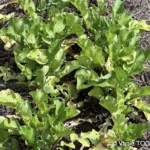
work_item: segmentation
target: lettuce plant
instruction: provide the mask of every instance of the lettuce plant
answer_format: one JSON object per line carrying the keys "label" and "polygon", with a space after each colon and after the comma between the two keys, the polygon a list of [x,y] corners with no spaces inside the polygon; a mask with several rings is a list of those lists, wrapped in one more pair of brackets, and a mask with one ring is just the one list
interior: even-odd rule
{"label": "lettuce plant", "polygon": [[[149,128],[147,123],[136,124],[129,121],[128,114],[136,111],[135,107],[144,112],[148,122],[150,119],[150,109],[147,103],[139,99],[142,96],[150,95],[150,87],[139,87],[132,81],[132,76],[137,74],[145,70],[143,63],[150,58],[149,50],[141,51],[138,46],[140,35],[144,31],[150,31],[150,26],[144,21],[133,20],[131,16],[125,12],[122,0],[117,0],[112,8],[111,15],[105,15],[105,11],[110,11],[105,6],[105,1],[101,0],[97,0],[97,6],[93,5],[89,6],[89,0],[74,0],[48,1],[46,9],[44,1],[41,1],[41,5],[35,1],[29,0],[19,1],[20,5],[26,14],[27,18],[12,18],[7,28],[0,29],[0,35],[9,37],[17,43],[17,47],[13,51],[16,64],[28,81],[28,85],[34,87],[36,91],[31,91],[32,101],[25,100],[18,94],[9,89],[0,92],[0,104],[14,108],[19,119],[13,117],[9,119],[3,116],[0,117],[0,127],[4,136],[0,140],[2,148],[7,147],[8,137],[14,137],[14,142],[12,142],[12,148],[16,150],[17,142],[14,135],[20,135],[25,141],[26,145],[30,146],[34,149],[52,149],[55,142],[65,136],[70,135],[71,143],[61,142],[61,145],[65,145],[75,149],[74,141],[76,140],[86,147],[90,147],[91,143],[94,145],[92,149],[100,149],[102,145],[98,144],[106,138],[112,143],[112,141],[122,141],[129,142],[142,136],[143,132]],[[90,87],[91,89],[88,95],[99,99],[99,104],[109,111],[114,124],[112,128],[103,133],[93,130],[87,133],[81,133],[80,138],[68,128],[63,125],[64,121],[75,116],[80,113],[76,108],[72,101],[78,97],[77,93]],[[74,73],[73,79],[67,81],[62,80],[72,73]],[[74,44],[78,46],[79,53],[73,48]],[[70,11],[69,6],[72,6],[76,11]],[[108,149],[116,149],[112,144]],[[44,12],[40,15],[43,10],[47,12],[46,18]],[[68,55],[71,56],[71,60],[68,59]],[[40,6],[37,11],[36,5]]]}

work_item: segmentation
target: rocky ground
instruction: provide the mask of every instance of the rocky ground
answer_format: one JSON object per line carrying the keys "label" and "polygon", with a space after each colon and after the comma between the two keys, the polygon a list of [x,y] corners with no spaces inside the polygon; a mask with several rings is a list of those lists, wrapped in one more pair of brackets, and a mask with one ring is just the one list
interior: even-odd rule
{"label": "rocky ground", "polygon": [[[81,114],[77,117],[84,118],[88,116],[89,118],[94,116],[97,120],[92,124],[88,123],[80,125],[76,127],[72,129],[78,133],[86,131],[90,131],[91,128],[96,128],[97,123],[102,122],[109,116],[109,112],[103,108],[98,105],[97,106],[98,102],[94,99],[88,98],[86,93],[88,93],[88,90],[86,90],[81,93],[79,93],[82,98],[88,99],[90,100],[86,103],[84,105],[81,109]],[[132,17],[138,20],[146,20],[149,25],[150,23],[150,0],[124,0],[125,4],[126,11],[130,13]],[[21,87],[17,85],[15,81],[11,81],[5,82],[1,79],[0,80],[0,90],[6,89],[9,88],[22,95],[23,97],[30,98],[28,94],[28,93],[31,90],[26,87]],[[5,64],[7,62],[11,64],[11,69],[16,72],[20,72],[16,66],[14,61],[12,57],[12,53],[4,50],[2,42],[0,42],[0,66]],[[143,72],[138,75],[134,76],[133,79],[137,84],[139,86],[150,86],[150,69],[147,71]],[[1,10],[0,9],[0,14],[7,14],[11,12],[15,12],[15,16],[24,16],[23,12],[19,9],[18,4],[12,4],[7,7]],[[145,32],[141,38],[139,48],[140,46],[141,50],[149,49],[150,52],[150,32]],[[6,107],[0,106],[0,115],[9,114],[13,114],[14,112],[15,111],[11,109]],[[145,140],[150,141],[150,131],[146,131],[144,136],[141,140]],[[133,118],[133,120],[139,122],[143,122],[143,114],[139,112],[139,114],[138,118]],[[150,97],[143,97],[144,100],[147,101],[148,105],[150,105]],[[114,1],[115,0],[108,0],[108,1],[107,5],[111,7]],[[150,149],[150,147],[139,147],[139,150],[146,150]],[[8,0],[0,0],[0,4],[5,4],[3,3],[10,1]],[[145,65],[150,68],[150,61],[146,61]],[[27,148],[23,147],[23,145],[21,142],[20,146],[20,150],[22,149],[27,150]],[[0,28],[1,27],[7,26],[7,22],[6,24],[0,24]],[[79,96],[78,99],[74,102],[79,102],[80,98]],[[91,0],[92,3],[95,3],[95,0]],[[77,150],[79,150],[80,144],[79,146],[77,142],[78,147]]]}

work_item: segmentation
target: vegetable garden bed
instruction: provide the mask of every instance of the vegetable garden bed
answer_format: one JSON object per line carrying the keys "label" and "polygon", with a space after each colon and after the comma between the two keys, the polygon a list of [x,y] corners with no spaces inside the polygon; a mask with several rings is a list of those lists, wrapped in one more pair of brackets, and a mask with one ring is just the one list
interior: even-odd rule
{"label": "vegetable garden bed", "polygon": [[[149,61],[150,55],[149,49],[150,45],[149,40],[149,34],[150,26],[143,21],[134,21],[132,17],[138,20],[144,19],[149,23],[148,12],[150,4],[147,0],[142,1],[126,0],[124,4],[121,0],[117,0],[113,6],[113,1],[104,2],[103,0],[64,0],[60,1],[38,0],[19,0],[20,8],[17,0],[12,0],[0,4],[0,10],[1,17],[0,24],[0,36],[1,40],[0,45],[0,105],[0,130],[1,134],[0,141],[0,149],[23,150],[33,149],[36,150],[52,150],[61,149],[66,150],[70,149],[81,150],[120,150],[139,149],[144,145],[138,143],[145,141],[147,143],[150,139],[149,129],[150,111],[150,86],[150,65]],[[150,147],[150,144],[144,146],[143,150]],[[131,12],[132,18],[127,12]],[[134,140],[134,145],[130,145]],[[142,34],[146,29],[146,33]],[[146,131],[144,136],[142,134]],[[125,5],[126,11],[124,10]]]}

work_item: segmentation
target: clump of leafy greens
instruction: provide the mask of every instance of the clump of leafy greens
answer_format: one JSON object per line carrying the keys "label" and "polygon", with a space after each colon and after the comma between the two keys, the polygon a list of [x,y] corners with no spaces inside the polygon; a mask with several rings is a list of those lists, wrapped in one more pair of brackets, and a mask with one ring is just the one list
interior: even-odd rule
{"label": "clump of leafy greens", "polygon": [[[122,0],[116,0],[110,16],[103,15],[107,10],[105,7],[105,1],[101,0],[97,0],[98,6],[93,5],[89,7],[89,0],[62,0],[44,1],[20,0],[20,6],[25,12],[28,18],[12,18],[7,28],[0,29],[0,35],[9,37],[17,43],[17,48],[14,49],[14,56],[16,64],[28,81],[28,85],[36,88],[36,90],[29,92],[33,99],[32,103],[24,99],[18,94],[9,89],[0,92],[0,104],[8,106],[16,109],[16,113],[21,119],[0,117],[1,139],[0,137],[1,148],[7,148],[8,137],[14,135],[20,135],[25,140],[26,144],[30,146],[34,149],[43,149],[47,150],[53,147],[54,143],[61,138],[70,135],[71,143],[60,142],[61,144],[75,149],[74,141],[78,140],[83,146],[87,147],[91,146],[90,142],[96,146],[91,149],[100,149],[102,145],[98,144],[106,138],[111,146],[107,149],[116,149],[110,144],[114,141],[122,141],[129,142],[142,136],[143,132],[149,128],[147,123],[135,124],[129,121],[127,114],[135,111],[134,108],[135,107],[143,111],[148,121],[150,120],[150,109],[145,101],[139,101],[141,96],[150,95],[150,86],[138,88],[132,80],[132,76],[139,73],[144,70],[143,63],[150,58],[149,51],[140,51],[138,47],[139,37],[143,31],[150,31],[150,26],[144,21],[133,20],[131,16],[125,12]],[[77,92],[90,87],[92,88],[88,94],[98,99],[100,104],[110,112],[114,124],[113,127],[101,135],[100,132],[93,130],[91,132],[81,133],[80,138],[68,128],[63,125],[64,121],[77,115],[80,113],[73,104],[72,100],[78,97]],[[73,45],[78,45],[81,49],[79,53],[75,53],[73,48],[73,57],[71,61],[66,59],[68,54]],[[72,72],[75,72],[74,78],[75,82],[62,82],[61,79]],[[75,7],[78,12],[73,11],[71,12],[67,10],[70,4]],[[11,146],[15,150],[17,149],[17,140],[15,139]],[[99,73],[94,70],[97,68],[101,70]],[[129,145],[128,149],[132,148]]]}

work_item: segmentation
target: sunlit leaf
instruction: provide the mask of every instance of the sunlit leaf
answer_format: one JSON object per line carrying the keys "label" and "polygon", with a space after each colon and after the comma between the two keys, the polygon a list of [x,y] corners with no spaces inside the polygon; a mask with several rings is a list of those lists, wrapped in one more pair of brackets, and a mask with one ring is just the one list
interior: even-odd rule
{"label": "sunlit leaf", "polygon": [[47,55],[47,51],[43,49],[34,49],[36,50],[32,50],[28,53],[27,58],[32,59],[30,60],[34,60],[38,63],[43,65],[47,63],[48,61]]}
{"label": "sunlit leaf", "polygon": [[35,142],[35,129],[29,126],[23,125],[25,126],[21,126],[19,132],[24,138],[25,136],[25,138],[29,143],[34,144]]}

